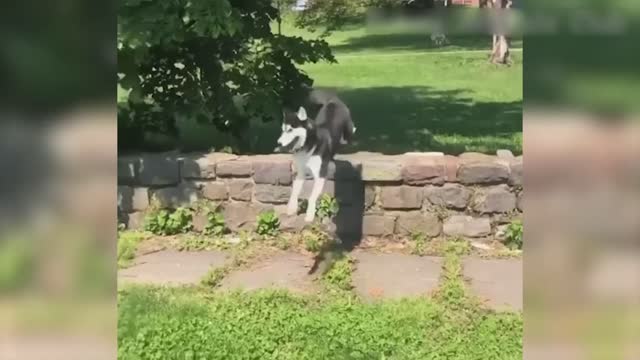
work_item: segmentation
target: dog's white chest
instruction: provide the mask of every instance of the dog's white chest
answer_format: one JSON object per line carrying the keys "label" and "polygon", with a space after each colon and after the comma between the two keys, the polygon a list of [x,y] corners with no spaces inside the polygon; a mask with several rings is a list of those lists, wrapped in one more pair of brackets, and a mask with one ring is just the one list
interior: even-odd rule
{"label": "dog's white chest", "polygon": [[309,171],[314,178],[318,178],[320,174],[320,170],[322,165],[322,158],[318,155],[313,155],[313,151],[316,149],[313,149],[307,153],[308,152],[300,152],[294,154],[294,160],[297,172],[304,172]]}

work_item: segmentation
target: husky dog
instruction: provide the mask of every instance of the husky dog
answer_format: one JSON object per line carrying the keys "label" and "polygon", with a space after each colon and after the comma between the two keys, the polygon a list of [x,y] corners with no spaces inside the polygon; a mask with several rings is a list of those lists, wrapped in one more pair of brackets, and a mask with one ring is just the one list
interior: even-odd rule
{"label": "husky dog", "polygon": [[356,130],[353,124],[348,107],[333,93],[323,90],[311,90],[307,98],[297,111],[285,110],[283,114],[282,133],[278,140],[277,152],[289,152],[293,154],[297,176],[293,183],[291,195],[287,207],[287,215],[293,215],[297,213],[299,197],[304,183],[306,172],[309,171],[314,180],[314,184],[311,192],[305,217],[305,222],[313,222],[315,215],[317,201],[324,187],[329,163],[333,161],[334,156],[337,152],[339,145],[350,142]]}

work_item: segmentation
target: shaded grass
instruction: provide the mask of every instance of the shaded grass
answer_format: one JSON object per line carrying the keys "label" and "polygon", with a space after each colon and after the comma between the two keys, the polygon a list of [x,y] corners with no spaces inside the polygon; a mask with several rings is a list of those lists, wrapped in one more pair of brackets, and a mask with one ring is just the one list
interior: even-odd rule
{"label": "shaded grass", "polygon": [[[340,59],[338,65],[320,64],[310,65],[303,67],[315,80],[316,86],[335,89],[349,106],[358,129],[354,145],[346,151],[370,151],[388,153],[401,153],[409,151],[441,151],[452,154],[470,151],[493,153],[498,149],[508,149],[519,155],[522,150],[522,66],[520,56],[516,55],[516,64],[509,68],[499,68],[487,63],[483,53],[437,55],[431,54],[405,55],[400,58],[389,56],[369,57],[365,60],[359,57]],[[184,137],[181,147],[191,150],[195,148],[221,148],[230,142],[229,137],[212,129],[207,131],[183,121],[178,124]],[[249,151],[259,153],[270,153],[278,135],[278,123],[253,124],[244,145]]]}
{"label": "shaded grass", "polygon": [[[335,89],[351,109],[358,131],[354,145],[344,151],[368,151],[388,153],[401,153],[409,151],[441,151],[452,154],[470,151],[493,153],[498,149],[508,149],[519,155],[522,150],[522,52],[513,52],[514,64],[509,67],[500,67],[487,63],[491,39],[487,36],[450,36],[450,45],[435,47],[427,34],[421,34],[380,30],[373,32],[361,25],[355,25],[334,33],[326,39],[336,55],[339,64],[308,64],[302,67],[314,80],[314,86]],[[226,134],[221,134],[212,126],[197,125],[192,119],[178,119],[179,139],[156,136],[145,140],[156,149],[179,148],[184,151],[207,150],[220,150],[229,146],[246,153],[271,153],[279,132],[277,123],[253,123],[250,130],[242,141],[237,141]],[[294,28],[289,21],[283,24],[283,34],[314,38],[319,34]],[[521,41],[516,40],[512,46],[521,46]]]}

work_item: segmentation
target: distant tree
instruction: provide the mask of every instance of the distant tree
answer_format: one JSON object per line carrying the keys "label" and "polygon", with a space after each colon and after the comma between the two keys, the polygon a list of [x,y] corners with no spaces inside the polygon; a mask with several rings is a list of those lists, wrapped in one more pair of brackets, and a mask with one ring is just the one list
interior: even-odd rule
{"label": "distant tree", "polygon": [[[322,29],[322,36],[327,36],[333,31],[341,29],[346,25],[363,16],[366,8],[371,0],[308,0],[305,9],[299,12],[295,19],[295,23],[297,27],[306,29],[312,31]],[[372,0],[377,2],[384,1],[397,1],[395,0]]]}
{"label": "distant tree", "polygon": [[[493,34],[492,49],[490,56],[490,62],[497,64],[509,64],[510,62],[509,39],[505,33],[505,29],[499,29],[499,23],[505,24],[504,17],[505,13],[505,9],[510,9],[512,5],[512,0],[490,0],[489,3],[491,8],[495,10],[492,15],[494,16],[494,24],[498,29],[497,33]],[[499,17],[503,17],[501,22]]]}

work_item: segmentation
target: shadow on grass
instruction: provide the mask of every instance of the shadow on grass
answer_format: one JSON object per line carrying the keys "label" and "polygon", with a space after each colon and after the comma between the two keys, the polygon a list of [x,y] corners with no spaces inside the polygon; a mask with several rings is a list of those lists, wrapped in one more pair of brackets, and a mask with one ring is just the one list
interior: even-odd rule
{"label": "shadow on grass", "polygon": [[465,90],[434,90],[428,87],[377,87],[358,89],[343,89],[338,91],[339,95],[351,109],[353,119],[358,129],[353,146],[349,146],[349,151],[370,151],[391,154],[403,153],[409,151],[440,151],[450,154],[457,154],[467,151],[493,152],[501,148],[509,149],[517,153],[521,153],[521,144],[515,140],[522,131],[522,102],[476,102],[465,96]]}
{"label": "shadow on grass", "polygon": [[[400,87],[380,87],[349,89],[336,89],[337,93],[349,107],[358,130],[353,144],[343,149],[342,153],[360,151],[379,152],[387,154],[397,154],[412,151],[439,151],[454,155],[470,151],[493,153],[499,149],[508,149],[517,154],[522,153],[522,101],[503,102],[499,101],[474,101],[467,90],[437,90],[429,87],[415,86]],[[211,127],[205,128],[194,123],[181,125],[181,138],[165,144],[165,150],[178,148],[182,151],[219,151],[226,146],[232,145],[242,153],[270,154],[279,134],[279,124],[275,122],[265,123],[254,123],[251,129],[243,137],[242,141],[233,141],[227,134],[221,134]]]}

